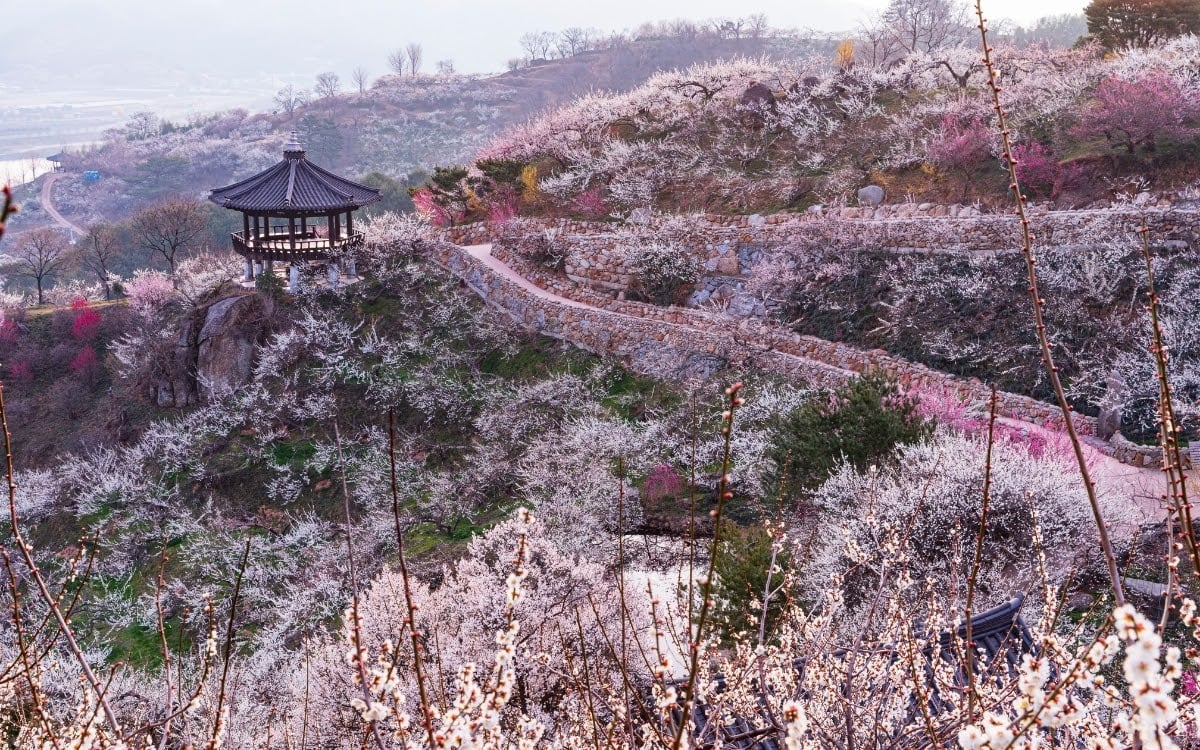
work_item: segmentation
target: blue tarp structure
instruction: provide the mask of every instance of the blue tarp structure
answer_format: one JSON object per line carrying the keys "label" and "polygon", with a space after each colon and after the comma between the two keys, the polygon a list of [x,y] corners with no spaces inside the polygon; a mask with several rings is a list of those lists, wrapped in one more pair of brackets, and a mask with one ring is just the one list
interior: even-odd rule
{"label": "blue tarp structure", "polygon": [[100,177],[99,171],[94,170],[84,171],[82,176],[84,182],[95,182],[99,181]]}

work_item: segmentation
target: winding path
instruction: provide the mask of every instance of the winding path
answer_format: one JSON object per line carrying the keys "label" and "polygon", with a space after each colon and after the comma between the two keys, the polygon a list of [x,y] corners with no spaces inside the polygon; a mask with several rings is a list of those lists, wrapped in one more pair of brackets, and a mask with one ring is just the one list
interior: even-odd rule
{"label": "winding path", "polygon": [[[1088,444],[1084,447],[1090,470],[1102,497],[1107,497],[1111,508],[1123,510],[1109,520],[1115,533],[1127,539],[1142,524],[1161,520],[1164,516],[1162,497],[1166,489],[1165,478],[1159,469],[1127,465]],[[461,251],[486,268],[488,272],[518,287],[547,304],[637,319],[631,315],[608,310],[560,295],[538,286],[491,253],[492,244],[460,246]],[[1052,451],[1069,454],[1065,434],[1023,421],[1001,417],[999,421],[1031,434],[1040,435]],[[813,360],[811,361],[824,369],[835,370],[847,377],[853,377],[854,373]],[[702,333],[701,329],[677,323],[671,325]],[[776,356],[804,358],[777,351]],[[475,289],[487,302],[487,294],[481,289]]]}
{"label": "winding path", "polygon": [[556,304],[581,309],[603,311],[599,308],[576,300],[561,296],[536,285],[498,258],[491,254],[492,243],[461,247],[465,252],[485,266],[493,273],[521,287],[529,293]]}
{"label": "winding path", "polygon": [[51,173],[46,175],[41,188],[40,199],[41,205],[56,222],[71,233],[72,239],[86,235],[87,231],[69,220],[60,213],[54,205],[52,199],[52,187],[58,180],[68,176],[63,173]]}

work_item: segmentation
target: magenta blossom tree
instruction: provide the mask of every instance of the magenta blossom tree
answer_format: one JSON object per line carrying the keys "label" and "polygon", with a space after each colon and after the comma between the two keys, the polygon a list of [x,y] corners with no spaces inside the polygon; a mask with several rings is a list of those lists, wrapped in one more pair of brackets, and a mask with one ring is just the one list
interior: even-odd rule
{"label": "magenta blossom tree", "polygon": [[990,158],[992,149],[992,134],[990,129],[981,119],[973,117],[965,119],[953,114],[945,114],[942,119],[938,129],[928,149],[927,158],[932,165],[942,170],[959,174],[963,182],[963,195],[966,196],[972,173]]}
{"label": "magenta blossom tree", "polygon": [[1153,71],[1136,80],[1128,80],[1112,77],[1103,80],[1096,89],[1093,103],[1083,112],[1080,122],[1070,131],[1073,136],[1088,139],[1102,138],[1114,149],[1133,156],[1137,151],[1154,152],[1161,146],[1196,138],[1197,130],[1193,123],[1199,109],[1185,94],[1177,81],[1165,71]]}
{"label": "magenta blossom tree", "polygon": [[683,490],[684,484],[682,479],[670,464],[657,464],[647,476],[643,484],[642,492],[647,500],[655,501],[677,497]]}
{"label": "magenta blossom tree", "polygon": [[1018,144],[1014,149],[1014,156],[1017,160],[1017,175],[1022,185],[1033,195],[1053,197],[1062,171],[1058,162],[1048,148],[1035,141],[1028,143]]}

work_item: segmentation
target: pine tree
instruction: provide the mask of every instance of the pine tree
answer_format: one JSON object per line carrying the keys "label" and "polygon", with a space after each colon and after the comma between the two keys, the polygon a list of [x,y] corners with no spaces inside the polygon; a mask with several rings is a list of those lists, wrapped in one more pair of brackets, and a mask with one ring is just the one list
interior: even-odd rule
{"label": "pine tree", "polygon": [[1200,33],[1200,0],[1094,0],[1084,9],[1089,32],[1108,50],[1138,47],[1147,47],[1180,35]]}
{"label": "pine tree", "polygon": [[887,457],[896,446],[919,442],[932,434],[934,424],[920,415],[917,398],[903,392],[895,379],[880,371],[869,371],[834,391],[828,398],[814,398],[780,419],[774,426],[766,455],[770,463],[767,481],[781,501],[796,501],[821,484],[844,462],[861,471]]}

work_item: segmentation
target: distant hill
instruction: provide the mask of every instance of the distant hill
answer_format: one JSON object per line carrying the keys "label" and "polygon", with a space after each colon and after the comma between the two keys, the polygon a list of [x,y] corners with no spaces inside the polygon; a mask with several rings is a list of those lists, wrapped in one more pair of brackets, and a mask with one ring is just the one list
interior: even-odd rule
{"label": "distant hill", "polygon": [[[783,59],[817,54],[828,58],[837,42],[829,37],[767,34],[732,39],[707,33],[661,34],[611,38],[598,48],[556,59],[531,59],[504,73],[490,76],[456,74],[384,75],[364,91],[311,99],[287,113],[277,103],[275,111],[255,113],[242,108],[174,121],[148,112],[132,113],[123,127],[109,129],[97,146],[69,151],[66,165],[69,171],[99,170],[105,180],[100,188],[70,187],[60,198],[60,208],[83,224],[122,219],[149,202],[168,194],[202,194],[212,187],[251,175],[276,159],[289,131],[298,130],[313,162],[359,179],[375,172],[403,183],[420,180],[437,165],[466,164],[502,133],[591,92],[619,93],[635,88],[657,72],[730,58]],[[46,216],[27,200],[28,211],[14,221],[17,228],[46,222]],[[342,82],[342,93],[351,86]]]}
{"label": "distant hill", "polygon": [[[437,196],[454,220],[482,219],[490,208],[466,210],[472,194],[506,195],[503,176],[536,169],[538,196],[513,184],[522,197],[521,211],[593,218],[649,207],[668,212],[766,213],[855,200],[856,192],[867,185],[880,185],[890,201],[1004,203],[1008,181],[1000,164],[995,116],[978,48],[964,43],[927,53],[918,51],[885,66],[831,65],[828,57],[762,57],[701,64],[656,75],[631,91],[587,95],[509,131],[481,154],[484,178],[463,176],[462,184]],[[1158,47],[1105,57],[1094,45],[1070,50],[1004,45],[994,52],[1020,164],[1018,170],[1030,196],[1072,207],[1145,191],[1183,190],[1200,173],[1200,116],[1194,72],[1200,61],[1200,39],[1183,36]]]}
{"label": "distant hill", "polygon": [[536,59],[496,76],[383,76],[364,95],[350,94],[313,101],[295,112],[300,131],[332,134],[334,124],[342,140],[321,155],[336,166],[361,173],[376,171],[400,176],[414,169],[469,162],[479,150],[505,130],[595,91],[619,93],[633,89],[658,72],[684,68],[700,63],[739,58],[787,59],[815,55],[830,56],[837,42],[827,37],[768,37],[732,39],[700,34],[692,38],[673,36],[642,38],[553,60]]}

